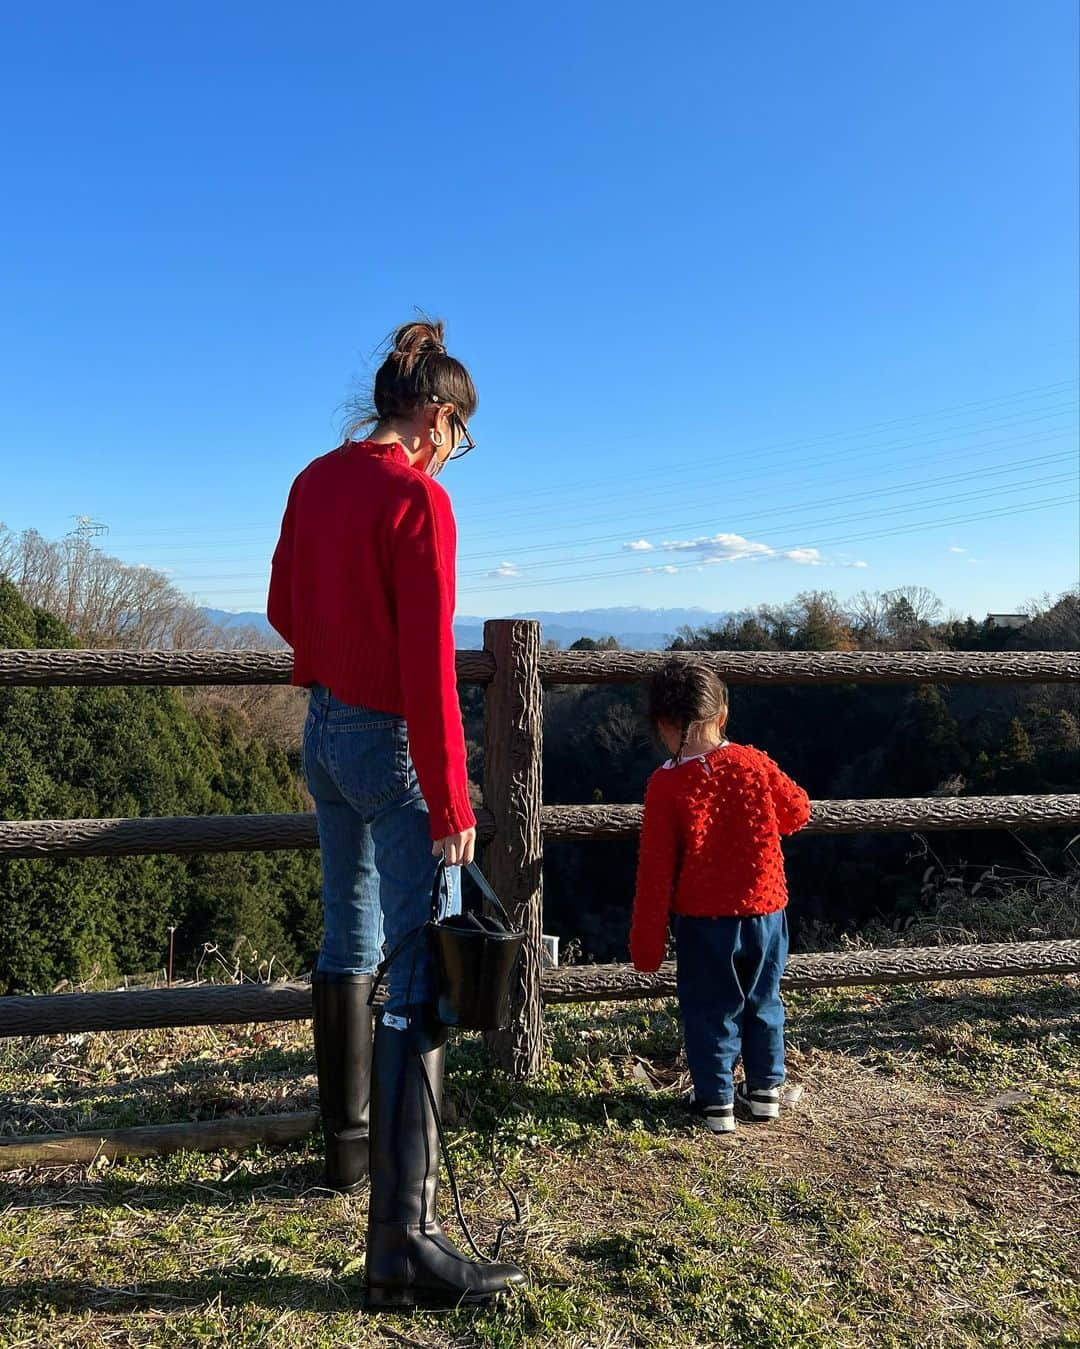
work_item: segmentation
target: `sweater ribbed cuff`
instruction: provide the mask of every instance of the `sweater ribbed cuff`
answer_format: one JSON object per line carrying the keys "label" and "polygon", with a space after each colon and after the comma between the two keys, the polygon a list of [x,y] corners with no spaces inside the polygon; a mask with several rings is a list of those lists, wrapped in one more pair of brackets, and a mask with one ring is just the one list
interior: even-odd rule
{"label": "sweater ribbed cuff", "polygon": [[476,826],[476,817],[470,802],[467,785],[451,793],[448,799],[435,803],[429,801],[430,825],[431,837],[433,842]]}

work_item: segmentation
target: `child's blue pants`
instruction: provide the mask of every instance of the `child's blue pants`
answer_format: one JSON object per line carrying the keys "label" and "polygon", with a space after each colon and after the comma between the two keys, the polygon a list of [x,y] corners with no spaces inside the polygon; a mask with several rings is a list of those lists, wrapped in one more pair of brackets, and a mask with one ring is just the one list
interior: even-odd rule
{"label": "child's blue pants", "polygon": [[684,1023],[687,1058],[697,1103],[724,1104],[734,1101],[733,1070],[741,1050],[748,1087],[755,1089],[779,1086],[784,1080],[784,1010],[778,987],[788,954],[788,927],[785,909],[764,915],[708,918],[678,915],[675,920],[678,995]]}

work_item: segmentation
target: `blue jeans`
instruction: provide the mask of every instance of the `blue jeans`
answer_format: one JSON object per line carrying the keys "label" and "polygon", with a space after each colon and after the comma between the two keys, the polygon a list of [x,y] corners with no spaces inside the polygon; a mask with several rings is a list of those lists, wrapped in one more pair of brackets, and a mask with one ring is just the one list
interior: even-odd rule
{"label": "blue jeans", "polygon": [[696,1101],[706,1104],[727,1104],[734,1100],[733,1070],[741,1049],[746,1078],[750,1090],[780,1086],[785,1078],[783,1025],[785,1014],[778,987],[788,954],[788,927],[785,909],[764,915],[713,918],[678,916],[675,921],[678,996],[683,1017],[687,1056]]}
{"label": "blue jeans", "polygon": [[[408,745],[404,718],[339,701],[323,686],[314,684],[311,693],[302,744],[302,764],[307,785],[315,803],[321,855],[324,935],[316,969],[324,973],[361,974],[373,972],[380,961],[384,932],[388,952],[406,943],[389,969],[386,1011],[400,1015],[405,1007],[430,1001],[434,995],[433,972],[423,925],[429,917],[437,860],[432,854],[428,808],[420,792]],[[460,912],[460,870],[448,867],[442,914]]]}

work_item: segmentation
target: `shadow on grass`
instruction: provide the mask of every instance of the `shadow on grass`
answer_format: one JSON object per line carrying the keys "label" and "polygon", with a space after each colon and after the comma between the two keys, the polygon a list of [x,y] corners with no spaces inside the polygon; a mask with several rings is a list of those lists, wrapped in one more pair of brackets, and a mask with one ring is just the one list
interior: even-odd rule
{"label": "shadow on grass", "polygon": [[[806,1047],[830,1049],[841,1039],[845,1050],[857,1051],[896,1046],[898,1035],[904,1038],[905,1047],[933,1050],[925,1035],[961,1024],[979,1023],[1003,1043],[1024,1044],[1058,1030],[1068,1034],[1080,1020],[1080,990],[1057,982],[1033,988],[1029,982],[987,992],[958,981],[942,989],[907,985],[884,989],[874,985],[836,990],[845,1000],[822,1002],[818,993],[801,992],[787,995],[789,1038]],[[676,1004],[672,998],[661,1006],[624,1004],[606,1011],[592,1048],[602,1055],[636,1054],[646,1058],[667,1056],[682,1045],[682,1032]],[[560,1027],[553,1039],[553,1054],[564,1061],[572,1061],[577,1051],[570,1027]]]}
{"label": "shadow on grass", "polygon": [[[470,1088],[469,1082],[448,1082],[448,1096],[456,1105],[456,1124],[449,1129],[451,1153],[460,1166],[473,1164],[486,1171],[492,1141],[500,1159],[513,1152],[521,1138],[539,1134],[556,1140],[568,1155],[591,1146],[612,1124],[667,1134],[690,1131],[694,1125],[682,1098],[670,1092],[650,1092],[634,1086],[607,1090],[566,1090],[539,1083],[522,1083],[488,1072],[482,1085]],[[226,1208],[261,1201],[300,1201],[314,1205],[338,1201],[338,1196],[323,1186],[322,1158],[299,1160],[295,1143],[266,1154],[257,1173],[246,1169],[220,1179],[207,1166],[204,1173],[139,1180],[123,1175],[125,1168],[147,1164],[168,1167],[173,1159],[137,1159],[115,1163],[119,1171],[72,1178],[72,1173],[40,1171],[18,1181],[0,1181],[0,1207],[101,1209],[129,1205],[148,1210],[179,1210],[194,1204],[207,1209]],[[461,1139],[457,1126],[465,1126],[475,1141],[472,1148]],[[199,1168],[193,1154],[182,1154],[186,1167]]]}
{"label": "shadow on grass", "polygon": [[973,1025],[1003,1045],[1023,1046],[1039,1041],[1056,1032],[1069,1034],[1080,1021],[1080,1002],[1075,993],[1058,985],[1039,989],[1017,988],[1014,994],[988,993],[955,986],[948,992],[906,993],[854,1004],[847,1003],[806,1006],[793,999],[788,1022],[789,1037],[803,1047],[864,1051],[900,1048],[935,1053],[935,1035],[961,1025]]}
{"label": "shadow on grass", "polygon": [[[292,1095],[304,1100],[282,1108],[315,1108],[315,1091],[297,1080],[314,1074],[313,1056],[307,1051],[283,1051],[276,1047],[227,1063],[188,1062],[164,1071],[134,1077],[121,1082],[66,1087],[61,1100],[33,1100],[29,1106],[13,1091],[0,1092],[0,1117],[17,1122],[24,1133],[96,1128],[109,1129],[171,1122],[186,1118],[214,1119],[229,1111],[250,1109],[253,1104],[243,1093],[285,1081],[294,1087]],[[81,1106],[83,1114],[91,1106],[90,1118],[73,1124],[73,1116],[79,1115]]]}
{"label": "shadow on grass", "polygon": [[71,1311],[196,1307],[219,1298],[227,1305],[255,1304],[277,1310],[293,1309],[335,1311],[362,1304],[361,1283],[354,1278],[341,1285],[307,1276],[275,1273],[271,1263],[254,1259],[230,1271],[199,1277],[138,1281],[127,1288],[77,1279],[30,1278],[18,1284],[0,1284],[0,1311],[42,1311],[48,1309]]}
{"label": "shadow on grass", "polygon": [[[11,1206],[22,1208],[106,1209],[131,1205],[146,1210],[179,1211],[193,1205],[207,1209],[239,1207],[254,1201],[304,1201],[316,1205],[338,1200],[337,1194],[324,1187],[321,1162],[298,1163],[287,1160],[287,1150],[283,1148],[283,1164],[274,1166],[274,1157],[267,1158],[265,1169],[257,1173],[246,1171],[228,1178],[217,1178],[208,1172],[206,1176],[140,1181],[107,1174],[98,1179],[50,1178],[47,1172],[37,1174],[30,1180],[0,1183],[0,1209]],[[132,1159],[139,1165],[148,1159]]]}
{"label": "shadow on grass", "polygon": [[370,1315],[373,1324],[378,1324],[384,1342],[421,1349],[426,1343],[394,1330],[384,1312],[366,1313],[361,1277],[351,1277],[340,1284],[303,1275],[282,1275],[258,1260],[252,1260],[230,1272],[179,1279],[150,1279],[125,1287],[74,1279],[30,1279],[18,1284],[0,1284],[0,1315],[16,1313],[130,1311],[178,1312],[186,1308],[193,1310],[212,1304],[228,1307],[259,1306],[278,1313],[287,1311],[335,1313],[348,1312],[364,1317]]}

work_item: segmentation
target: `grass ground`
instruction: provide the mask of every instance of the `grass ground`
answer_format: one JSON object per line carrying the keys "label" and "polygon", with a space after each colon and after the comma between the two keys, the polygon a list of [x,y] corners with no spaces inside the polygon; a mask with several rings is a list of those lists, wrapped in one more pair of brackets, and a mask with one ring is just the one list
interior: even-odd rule
{"label": "grass ground", "polygon": [[[742,1126],[730,1140],[695,1129],[678,1101],[686,1084],[672,1004],[566,1008],[548,1014],[549,1067],[537,1082],[512,1085],[490,1073],[476,1044],[464,1036],[453,1050],[450,1083],[451,1137],[477,1233],[490,1240],[507,1203],[493,1181],[487,1144],[495,1124],[499,1160],[524,1201],[525,1222],[508,1234],[507,1250],[531,1275],[531,1287],[499,1308],[374,1318],[361,1305],[365,1197],[346,1199],[322,1192],[315,1140],[273,1154],[193,1155],[0,1176],[0,1346],[306,1346],[738,1346],[742,1349],[1080,1344],[1080,1037],[1076,1036],[1080,978],[824,992],[789,998],[790,1072],[806,1093],[776,1126]],[[273,1025],[60,1037],[0,1044],[0,1129],[18,1133],[310,1108],[315,1098],[307,1026]]]}

